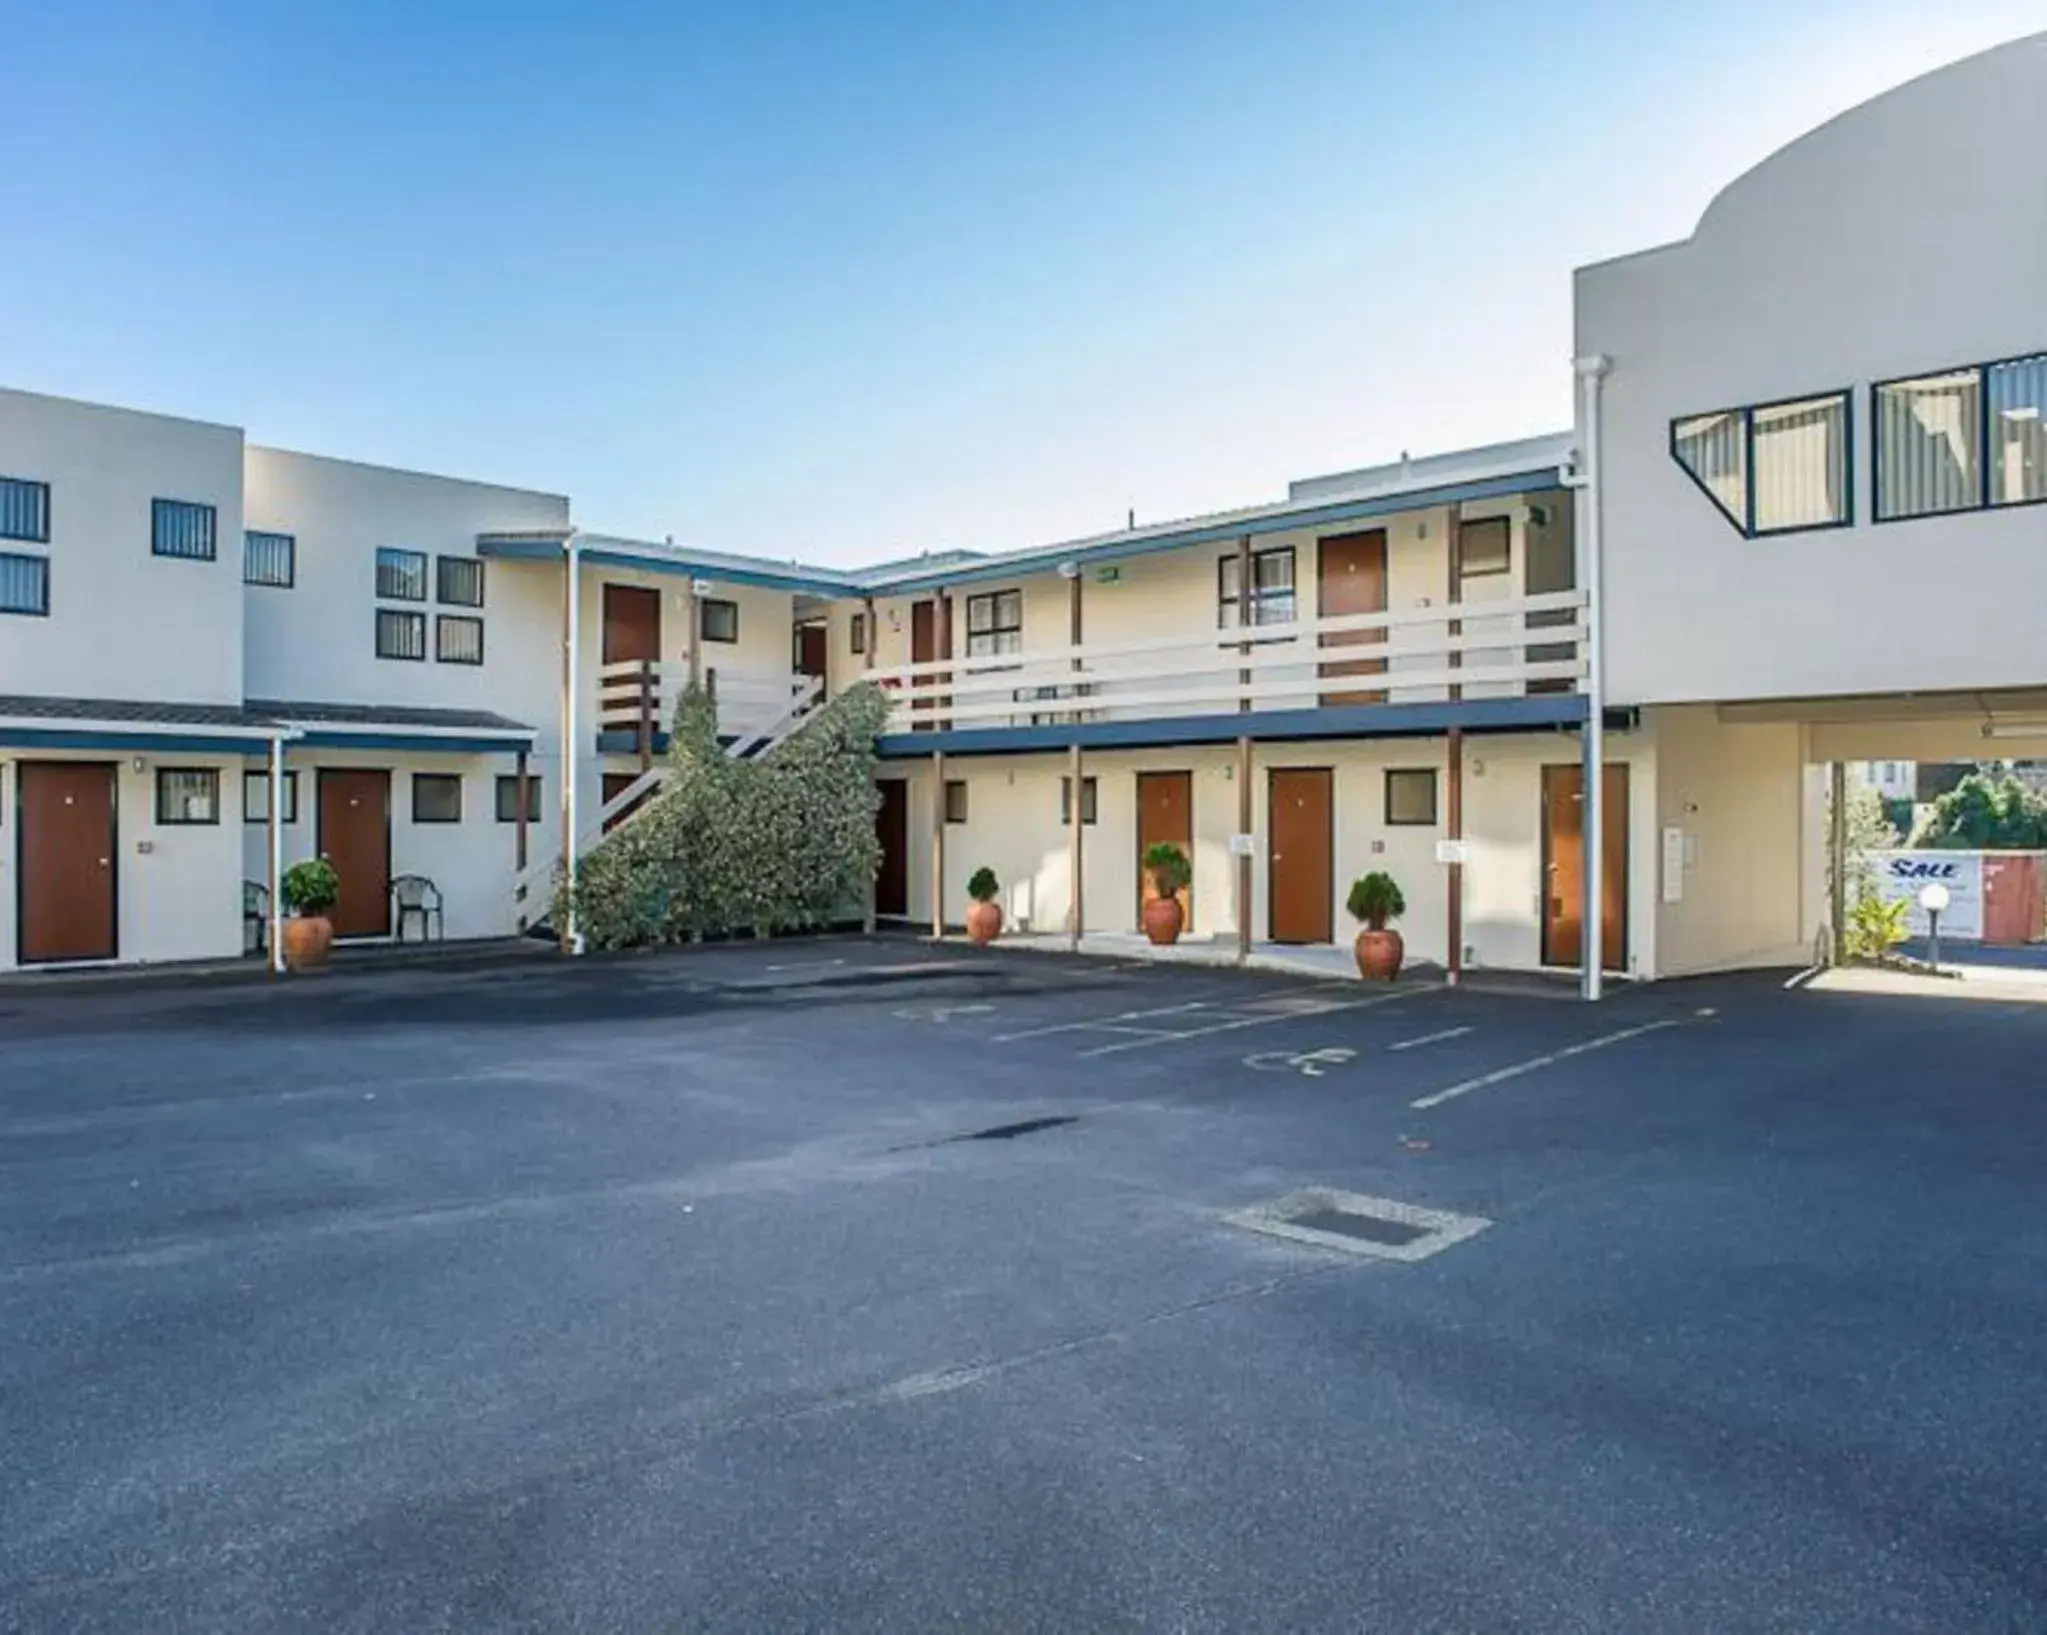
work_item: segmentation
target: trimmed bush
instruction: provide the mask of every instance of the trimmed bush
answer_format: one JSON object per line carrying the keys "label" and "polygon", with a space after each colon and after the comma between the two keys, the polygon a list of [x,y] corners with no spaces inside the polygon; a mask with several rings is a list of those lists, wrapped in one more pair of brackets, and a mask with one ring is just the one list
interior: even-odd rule
{"label": "trimmed bush", "polygon": [[[705,937],[802,930],[861,918],[879,865],[874,740],[888,717],[888,699],[878,688],[862,683],[824,706],[798,731],[759,759],[734,760],[717,744],[714,701],[700,688],[687,689],[678,703],[671,737],[670,774],[645,809],[580,860],[574,906],[577,927],[590,947],[654,946]],[[558,925],[567,906],[558,884],[554,911]]]}
{"label": "trimmed bush", "polygon": [[967,893],[974,902],[987,902],[993,900],[1000,892],[1000,883],[994,871],[984,866],[975,871],[967,883]]}
{"label": "trimmed bush", "polygon": [[1347,899],[1347,910],[1352,917],[1374,930],[1383,930],[1388,921],[1399,918],[1406,910],[1404,896],[1394,879],[1384,871],[1374,871],[1356,880],[1350,889]]}

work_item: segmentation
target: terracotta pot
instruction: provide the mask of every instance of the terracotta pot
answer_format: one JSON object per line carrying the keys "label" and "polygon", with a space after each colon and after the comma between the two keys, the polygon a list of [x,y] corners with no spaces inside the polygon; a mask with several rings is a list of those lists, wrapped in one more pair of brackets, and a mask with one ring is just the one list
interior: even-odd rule
{"label": "terracotta pot", "polygon": [[1166,946],[1176,943],[1184,927],[1184,913],[1176,896],[1154,897],[1145,903],[1142,912],[1142,926],[1149,940],[1153,945]]}
{"label": "terracotta pot", "polygon": [[966,916],[966,929],[971,939],[976,945],[986,947],[1000,935],[1004,920],[1003,911],[998,901],[975,901],[969,906]]}
{"label": "terracotta pot", "polygon": [[1395,930],[1367,928],[1359,931],[1354,944],[1354,952],[1361,977],[1367,980],[1390,981],[1398,976],[1404,956],[1404,943],[1400,934]]}
{"label": "terracotta pot", "polygon": [[295,916],[283,921],[283,943],[287,967],[294,970],[316,969],[325,965],[334,933],[331,921],[323,916]]}

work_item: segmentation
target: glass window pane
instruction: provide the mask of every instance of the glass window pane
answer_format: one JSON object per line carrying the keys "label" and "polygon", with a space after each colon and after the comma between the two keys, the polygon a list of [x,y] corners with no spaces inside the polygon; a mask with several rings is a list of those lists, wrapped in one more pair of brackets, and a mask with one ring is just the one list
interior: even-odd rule
{"label": "glass window pane", "polygon": [[391,548],[378,548],[376,555],[376,596],[387,599],[422,601],[426,599],[427,558],[425,553]]}
{"label": "glass window pane", "polygon": [[440,556],[437,560],[437,599],[444,604],[477,607],[484,605],[484,563],[476,558]]}
{"label": "glass window pane", "polygon": [[1883,520],[1940,513],[1981,504],[1980,444],[1981,384],[1978,371],[1971,369],[1933,377],[1880,385],[1874,390],[1877,517]]}
{"label": "glass window pane", "polygon": [[424,614],[383,609],[376,612],[376,654],[381,658],[424,661],[425,657],[426,623]]}
{"label": "glass window pane", "polygon": [[451,615],[438,615],[436,621],[436,658],[438,662],[478,665],[484,662],[484,622],[479,618]]}
{"label": "glass window pane", "polygon": [[1992,365],[1987,372],[1992,471],[1991,501],[1995,504],[2013,504],[2047,499],[2047,354]]}
{"label": "glass window pane", "polygon": [[157,775],[157,822],[164,825],[213,824],[218,822],[219,772],[212,769],[182,769],[160,768]]}
{"label": "glass window pane", "polygon": [[1258,553],[1253,560],[1254,586],[1260,592],[1291,589],[1294,584],[1294,551],[1290,548]]}
{"label": "glass window pane", "polygon": [[45,543],[49,540],[49,488],[46,483],[32,480],[0,477],[0,538]]}
{"label": "glass window pane", "polygon": [[43,557],[0,553],[0,613],[35,615],[47,615],[49,611],[49,562]]}
{"label": "glass window pane", "polygon": [[1751,527],[1758,533],[1839,523],[1847,520],[1846,398],[1841,395],[1751,410],[1754,508]]}
{"label": "glass window pane", "polygon": [[[496,821],[510,823],[518,822],[517,775],[500,775],[496,780]],[[527,779],[527,821],[534,824],[540,822],[542,803],[540,775],[529,773]]]}
{"label": "glass window pane", "polygon": [[1386,775],[1386,822],[1390,825],[1433,825],[1436,821],[1436,771],[1426,769],[1389,769]]}
{"label": "glass window pane", "polygon": [[739,639],[739,611],[736,603],[729,600],[706,598],[699,603],[699,620],[702,639],[707,642],[736,643]]}
{"label": "glass window pane", "polygon": [[216,554],[216,511],[212,505],[156,498],[152,503],[152,552],[156,555],[197,560],[213,560]]}
{"label": "glass window pane", "polygon": [[413,819],[415,823],[458,823],[461,818],[461,780],[458,775],[416,773],[413,778]]}
{"label": "glass window pane", "polygon": [[1511,525],[1508,518],[1496,517],[1464,523],[1457,534],[1462,576],[1469,578],[1509,572],[1511,564]]}
{"label": "glass window pane", "polygon": [[1673,451],[1679,462],[1704,489],[1737,528],[1746,529],[1747,491],[1747,441],[1745,416],[1737,410],[1697,416],[1678,421],[1673,428]]}
{"label": "glass window pane", "polygon": [[291,589],[295,576],[295,540],[293,535],[252,530],[245,533],[244,570],[243,577],[245,584]]}

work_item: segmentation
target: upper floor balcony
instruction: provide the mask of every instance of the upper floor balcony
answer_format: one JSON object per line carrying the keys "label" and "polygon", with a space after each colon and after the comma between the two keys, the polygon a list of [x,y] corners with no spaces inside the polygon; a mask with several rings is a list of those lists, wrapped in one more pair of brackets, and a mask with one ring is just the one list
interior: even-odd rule
{"label": "upper floor balcony", "polygon": [[1586,677],[1587,602],[1583,591],[1569,589],[1469,605],[1357,613],[916,662],[872,670],[866,677],[895,695],[885,750],[902,755],[940,749],[1048,748],[1076,740],[1129,744],[1226,740],[1237,737],[1393,733],[1459,723],[1508,725],[1577,719]]}

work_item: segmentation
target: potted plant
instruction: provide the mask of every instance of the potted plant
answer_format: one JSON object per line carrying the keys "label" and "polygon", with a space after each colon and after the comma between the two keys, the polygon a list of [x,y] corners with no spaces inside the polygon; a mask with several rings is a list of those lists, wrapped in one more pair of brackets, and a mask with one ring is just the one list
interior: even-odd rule
{"label": "potted plant", "polygon": [[297,863],[283,873],[281,895],[292,917],[285,922],[283,943],[287,965],[294,970],[314,969],[325,964],[333,937],[333,925],[326,915],[338,900],[339,882],[337,873],[325,858],[317,858]]}
{"label": "potted plant", "polygon": [[1177,894],[1191,881],[1191,865],[1185,850],[1172,842],[1158,842],[1147,848],[1142,860],[1150,879],[1153,894],[1142,906],[1142,926],[1151,944],[1162,946],[1175,944],[1184,929],[1185,915]]}
{"label": "potted plant", "polygon": [[1402,936],[1387,925],[1405,912],[1406,905],[1400,888],[1389,874],[1377,870],[1354,881],[1347,899],[1347,911],[1363,925],[1353,947],[1361,978],[1390,981],[1398,976],[1405,952]]}
{"label": "potted plant", "polygon": [[972,901],[966,916],[966,925],[969,936],[976,945],[985,947],[996,939],[1003,926],[1003,910],[997,898],[1000,891],[999,879],[991,868],[983,866],[974,872],[967,884],[967,892]]}

